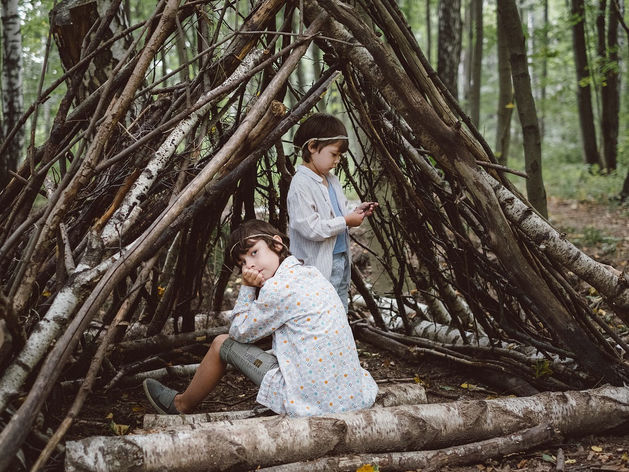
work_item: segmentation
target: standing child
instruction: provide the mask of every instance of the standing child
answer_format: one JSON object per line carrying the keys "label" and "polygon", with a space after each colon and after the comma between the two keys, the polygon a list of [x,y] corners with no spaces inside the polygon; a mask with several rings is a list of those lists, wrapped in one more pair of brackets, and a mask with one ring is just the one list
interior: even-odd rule
{"label": "standing child", "polygon": [[[216,337],[186,390],[180,394],[152,379],[144,380],[144,390],[151,404],[162,414],[188,413],[210,393],[224,374],[227,362],[231,363],[259,386],[257,402],[280,414],[295,416],[309,416],[368,408],[374,403],[378,388],[372,377],[359,363],[355,342],[344,311],[334,289],[316,268],[304,265],[288,251],[285,237],[271,225],[259,220],[248,220],[234,231],[230,238],[230,256],[242,271],[242,284],[233,312],[229,334]],[[273,354],[268,353],[251,343],[272,334]]]}
{"label": "standing child", "polygon": [[337,177],[330,172],[338,165],[342,154],[348,150],[348,140],[346,128],[338,118],[324,113],[316,113],[301,124],[294,137],[293,145],[302,152],[303,165],[298,167],[290,185],[287,200],[289,223],[288,233],[291,243],[291,252],[297,257],[304,260],[305,264],[315,266],[331,282],[338,294],[347,313],[349,287],[351,275],[351,257],[348,228],[360,226],[366,216],[370,216],[378,204],[374,202],[364,202],[351,212],[347,207],[348,203]]}

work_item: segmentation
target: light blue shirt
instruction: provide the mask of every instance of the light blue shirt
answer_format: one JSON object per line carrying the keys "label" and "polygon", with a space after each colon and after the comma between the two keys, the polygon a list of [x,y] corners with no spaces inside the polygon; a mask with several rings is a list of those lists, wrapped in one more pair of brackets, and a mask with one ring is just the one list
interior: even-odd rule
{"label": "light blue shirt", "polygon": [[[333,254],[343,253],[347,251],[346,237],[344,233],[343,235],[337,235],[335,243],[333,250]],[[334,212],[338,216],[343,216],[340,207],[336,194],[332,185],[328,184],[328,191]]]}

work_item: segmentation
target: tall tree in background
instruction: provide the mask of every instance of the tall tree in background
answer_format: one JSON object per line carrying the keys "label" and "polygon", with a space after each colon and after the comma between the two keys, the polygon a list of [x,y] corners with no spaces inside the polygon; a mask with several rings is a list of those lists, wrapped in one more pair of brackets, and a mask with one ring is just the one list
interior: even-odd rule
{"label": "tall tree in background", "polygon": [[472,71],[472,67],[474,43],[474,32],[472,6],[472,0],[466,0],[463,7],[464,11],[462,27],[462,31],[465,39],[462,39],[462,46],[461,59],[464,79],[463,80],[462,89],[463,95],[462,100],[467,108],[468,115],[470,114],[471,104]]}
{"label": "tall tree in background", "polygon": [[[601,121],[602,144],[605,167],[610,171],[616,169],[620,103],[619,89],[618,58],[618,28],[619,24],[617,10],[613,5],[608,5],[606,0],[600,0],[597,21],[599,68],[602,80],[601,93],[602,110]],[[606,9],[608,20],[606,29],[605,22]]]}
{"label": "tall tree in background", "polygon": [[546,87],[548,76],[548,64],[549,42],[548,34],[549,28],[549,9],[548,0],[543,0],[543,18],[542,41],[542,65],[540,89],[541,104],[540,115],[540,135],[543,142],[545,132],[545,123],[546,91],[547,93]]}
{"label": "tall tree in background", "polygon": [[[23,112],[22,77],[22,51],[21,28],[18,13],[18,0],[1,0],[2,40],[2,137],[4,141],[18,121]],[[0,158],[0,189],[6,185],[9,179],[9,171],[15,171],[22,151],[24,138],[24,129],[20,128],[13,137],[5,152]]]}
{"label": "tall tree in background", "polygon": [[475,126],[478,126],[480,119],[480,97],[481,75],[483,44],[483,0],[471,0],[471,11],[472,27],[474,31],[474,44],[472,49],[471,74],[470,103],[470,117]]}
{"label": "tall tree in background", "polygon": [[432,32],[431,25],[431,16],[430,14],[431,10],[430,5],[431,7],[431,0],[426,0],[425,4],[426,6],[426,36],[427,40],[426,47],[426,54],[428,62],[431,62],[432,54],[432,45],[431,30]]}
{"label": "tall tree in background", "polygon": [[543,216],[547,217],[547,209],[546,194],[542,177],[541,144],[539,126],[528,67],[525,39],[520,18],[515,0],[500,0],[498,4],[498,19],[499,29],[503,30],[508,47],[514,88],[518,112],[522,128],[525,160],[525,168],[528,178],[526,182],[527,196],[530,202]]}
{"label": "tall tree in background", "polygon": [[501,164],[506,165],[508,158],[510,139],[510,135],[511,119],[514,106],[513,102],[514,98],[508,45],[507,44],[504,30],[497,14],[497,40],[498,62],[498,81],[499,91],[498,95],[497,116],[496,144],[494,153]]}
{"label": "tall tree in background", "polygon": [[578,109],[585,163],[589,165],[602,164],[597,147],[596,134],[593,115],[590,82],[591,82],[590,71],[587,56],[587,48],[585,36],[585,8],[583,0],[571,0],[571,12],[573,24],[572,30],[573,36],[573,46],[577,79],[577,97]]}
{"label": "tall tree in background", "polygon": [[437,72],[441,80],[446,86],[455,99],[458,98],[458,69],[460,61],[461,47],[461,32],[462,28],[461,13],[461,0],[440,0],[438,14],[439,21],[438,26],[438,45]]}
{"label": "tall tree in background", "polygon": [[[624,2],[621,0],[612,0],[612,6],[616,13],[616,18],[629,38],[629,28],[623,19],[624,6]],[[620,201],[626,201],[629,197],[629,170],[628,170],[621,190],[619,196]]]}

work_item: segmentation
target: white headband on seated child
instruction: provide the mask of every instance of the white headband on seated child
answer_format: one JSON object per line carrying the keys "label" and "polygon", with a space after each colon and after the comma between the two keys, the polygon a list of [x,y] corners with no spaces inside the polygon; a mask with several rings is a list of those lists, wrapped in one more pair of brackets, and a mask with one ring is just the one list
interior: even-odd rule
{"label": "white headband on seated child", "polygon": [[233,244],[229,252],[230,258],[234,259],[233,258],[233,254],[232,253],[235,246],[243,242],[244,241],[258,237],[267,237],[273,239],[277,243],[281,243],[287,250],[288,248],[286,245],[283,241],[278,241],[273,238],[273,235],[262,233],[258,233],[260,234],[254,234],[240,240]]}
{"label": "white headband on seated child", "polygon": [[339,140],[346,140],[350,139],[348,137],[343,135],[338,135],[340,136],[326,137],[315,137],[311,138],[304,142],[301,147],[302,149],[310,143],[310,142],[314,141],[318,141]]}

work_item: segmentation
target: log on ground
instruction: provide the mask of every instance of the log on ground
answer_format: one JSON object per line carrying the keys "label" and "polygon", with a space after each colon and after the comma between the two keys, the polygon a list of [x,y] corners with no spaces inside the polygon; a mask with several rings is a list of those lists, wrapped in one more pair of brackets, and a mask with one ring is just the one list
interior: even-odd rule
{"label": "log on ground", "polygon": [[365,465],[377,466],[388,472],[398,472],[421,469],[422,472],[437,471],[448,466],[457,466],[480,463],[490,459],[525,451],[559,439],[559,437],[552,428],[544,424],[505,436],[438,450],[399,452],[376,454],[364,454],[335,457],[326,457],[312,461],[287,464],[260,469],[259,472],[300,472],[306,470],[310,472],[353,472]]}
{"label": "log on ground", "polygon": [[[230,420],[236,420],[264,416],[268,416],[269,408],[255,408],[250,410],[202,413],[197,414],[177,415],[168,415],[148,414],[144,415],[143,424],[143,429],[163,429],[183,425]],[[419,404],[426,403],[427,399],[424,387],[422,385],[414,383],[403,384],[381,385],[374,406],[379,407],[389,407],[403,405]]]}
{"label": "log on ground", "polygon": [[597,433],[625,424],[629,419],[629,387],[603,387],[595,390],[544,393],[530,397],[480,400],[371,409],[319,417],[293,418],[283,416],[185,426],[159,433],[118,437],[93,437],[66,443],[66,471],[153,470],[186,471],[242,470],[314,459],[330,455],[391,452],[436,449],[485,440],[519,431],[546,422],[564,436],[578,436]]}

